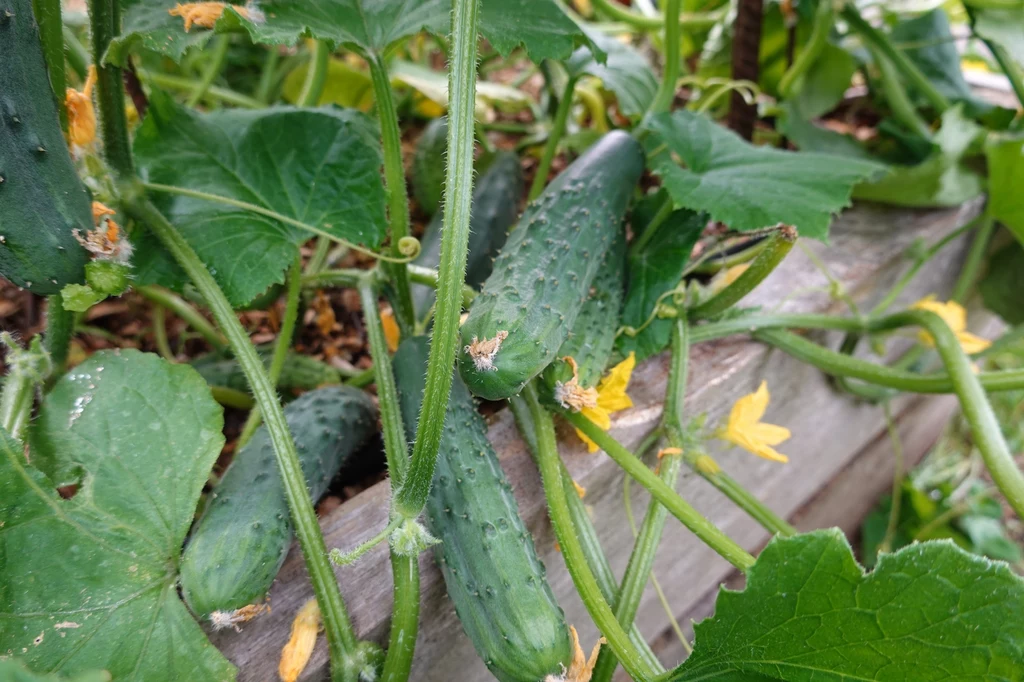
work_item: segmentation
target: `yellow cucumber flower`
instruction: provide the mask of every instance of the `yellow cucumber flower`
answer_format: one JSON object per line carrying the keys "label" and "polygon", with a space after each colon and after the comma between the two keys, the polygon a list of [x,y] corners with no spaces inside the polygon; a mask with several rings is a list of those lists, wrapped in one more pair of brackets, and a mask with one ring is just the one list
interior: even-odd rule
{"label": "yellow cucumber flower", "polygon": [[284,682],[295,682],[305,668],[313,651],[320,626],[321,613],[315,599],[310,599],[298,612],[292,624],[290,638],[283,648],[279,665],[279,677]]}
{"label": "yellow cucumber flower", "polygon": [[[937,314],[955,334],[964,352],[968,354],[974,354],[985,350],[991,345],[990,341],[966,331],[967,321],[965,308],[955,301],[939,302],[934,295],[930,295],[911,305],[911,309],[924,310]],[[931,334],[926,331],[922,330],[918,332],[918,340],[928,348],[934,347],[935,343]]]}
{"label": "yellow cucumber flower", "polygon": [[192,2],[177,5],[167,11],[169,15],[183,18],[185,32],[189,32],[193,25],[204,28],[212,28],[221,17],[228,6],[244,18],[249,19],[251,15],[245,6],[232,5],[222,2]]}
{"label": "yellow cucumber flower", "polygon": [[569,667],[562,676],[548,675],[543,682],[589,682],[601,647],[606,641],[604,637],[600,638],[592,650],[589,658],[585,657],[579,642],[578,634],[574,626],[570,625],[569,629],[572,642],[573,657]]}
{"label": "yellow cucumber flower", "polygon": [[398,349],[400,338],[400,331],[394,316],[393,310],[390,306],[386,306],[380,310],[380,318],[387,347],[389,351],[393,353]]}
{"label": "yellow cucumber flower", "polygon": [[96,138],[96,118],[91,95],[97,79],[95,65],[89,65],[88,74],[82,92],[71,88],[66,89],[65,103],[68,119],[68,140],[73,146],[85,147],[93,143]]}
{"label": "yellow cucumber flower", "polygon": [[791,432],[785,427],[761,422],[770,400],[770,396],[766,382],[762,381],[757,391],[742,397],[735,402],[728,418],[725,428],[718,431],[717,436],[722,439],[751,453],[769,460],[783,463],[788,462],[788,458],[775,450],[772,446],[778,445],[790,438]]}
{"label": "yellow cucumber flower", "polygon": [[[577,411],[605,431],[611,427],[611,414],[632,407],[633,404],[626,391],[631,375],[636,363],[635,354],[631,352],[628,357],[611,369],[608,373],[600,382],[596,390],[596,397]],[[593,453],[599,450],[599,446],[577,429],[576,433],[587,446],[589,452]],[[576,371],[576,364],[571,362],[574,372],[574,382]],[[595,389],[585,389],[591,391]]]}

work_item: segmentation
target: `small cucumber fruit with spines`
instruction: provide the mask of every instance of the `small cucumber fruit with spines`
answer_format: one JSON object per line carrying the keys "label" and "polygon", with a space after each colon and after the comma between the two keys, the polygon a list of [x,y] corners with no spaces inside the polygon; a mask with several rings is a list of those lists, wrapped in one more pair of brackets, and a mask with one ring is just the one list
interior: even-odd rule
{"label": "small cucumber fruit with spines", "polygon": [[61,129],[30,0],[0,0],[0,276],[39,295],[57,294],[67,284],[83,282],[88,254],[75,238],[76,229],[83,235],[92,228],[91,202],[84,186],[77,175]]}
{"label": "small cucumber fruit with spines", "polygon": [[[518,214],[518,203],[523,192],[524,182],[519,158],[511,152],[498,152],[475,183],[473,194],[465,284],[478,289],[491,273],[494,259],[506,241],[509,228],[514,224]],[[421,253],[416,263],[435,269],[440,262],[441,232],[443,215],[442,211],[436,214],[421,238]],[[413,285],[413,297],[418,316],[424,316],[436,298],[434,288],[423,285]]]}
{"label": "small cucumber fruit with spines", "polygon": [[427,215],[432,216],[440,210],[442,201],[445,181],[446,163],[445,155],[447,144],[448,129],[446,117],[438,117],[426,126],[417,142],[412,162],[411,175],[413,194],[420,207]]}
{"label": "small cucumber fruit with spines", "polygon": [[494,264],[494,269],[470,309],[468,318],[461,328],[461,351],[457,357],[461,376],[472,393],[491,400],[500,400],[518,394],[529,380],[541,373],[558,353],[588,296],[605,254],[621,228],[626,209],[645,165],[640,143],[622,131],[608,133],[563,171],[526,210]]}
{"label": "small cucumber fruit with spines", "polygon": [[[187,544],[180,564],[180,582],[186,602],[199,617],[208,618],[215,612],[230,612],[263,599],[283,562],[292,539],[292,523],[273,447],[266,427],[262,426],[239,452],[211,494],[210,499]],[[308,392],[285,407],[285,415],[296,446],[301,467],[312,499],[318,500],[346,460],[377,431],[376,411],[368,395],[356,389],[340,386],[331,386]]]}
{"label": "small cucumber fruit with spines", "polygon": [[625,260],[626,250],[624,229],[619,231],[611,247],[606,253],[599,272],[592,285],[591,292],[579,314],[569,336],[559,349],[555,360],[544,371],[541,393],[545,400],[553,400],[558,384],[565,385],[574,378],[573,367],[562,358],[572,357],[576,364],[576,383],[582,388],[592,388],[598,383],[611,357],[620,320],[625,289]]}
{"label": "small cucumber fruit with spines", "polygon": [[[429,530],[442,541],[434,549],[449,595],[465,631],[490,671],[502,682],[538,682],[563,673],[570,663],[572,651],[564,614],[555,601],[531,537],[519,515],[518,506],[488,436],[485,422],[477,411],[472,397],[457,375],[453,380],[433,482],[426,506]],[[422,399],[429,348],[426,337],[412,337],[402,342],[394,358],[394,368],[407,435],[413,437]]]}
{"label": "small cucumber fruit with spines", "polygon": [[[277,385],[282,390],[298,389],[309,390],[325,385],[341,383],[341,376],[337,369],[317,359],[289,351],[285,357]],[[237,360],[222,353],[215,352],[200,356],[189,362],[206,380],[209,385],[248,392],[248,382]],[[257,350],[265,365],[269,367],[273,353],[273,344],[257,346]]]}

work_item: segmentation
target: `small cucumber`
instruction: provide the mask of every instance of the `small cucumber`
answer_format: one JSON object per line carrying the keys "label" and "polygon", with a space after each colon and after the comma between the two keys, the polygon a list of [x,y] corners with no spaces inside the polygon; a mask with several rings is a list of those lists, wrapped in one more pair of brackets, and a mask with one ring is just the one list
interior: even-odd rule
{"label": "small cucumber", "polygon": [[[427,504],[427,519],[431,532],[442,541],[435,549],[449,595],[465,631],[490,671],[502,682],[538,682],[562,674],[570,664],[572,651],[564,615],[554,598],[530,536],[519,515],[518,506],[486,433],[486,424],[477,411],[472,397],[457,375],[453,381],[434,478]],[[404,340],[394,358],[394,367],[407,434],[412,438],[423,395],[429,344],[424,336]]]}
{"label": "small cucumber", "polygon": [[[290,351],[286,356],[277,385],[282,390],[296,389],[309,390],[325,385],[341,383],[341,376],[338,370],[319,360]],[[206,380],[209,385],[228,388],[248,393],[248,382],[243,371],[235,359],[220,353],[210,353],[193,359],[190,363]],[[257,349],[265,365],[269,366],[273,353],[273,345],[260,345]]]}
{"label": "small cucumber", "polygon": [[75,229],[83,235],[92,228],[91,202],[86,190],[77,175],[61,129],[30,0],[0,0],[0,171],[0,276],[39,295],[57,294],[67,284],[83,282],[88,254],[75,238]]}
{"label": "small cucumber", "polygon": [[[491,273],[494,259],[506,241],[509,229],[514,223],[518,214],[518,203],[523,192],[524,184],[521,166],[517,156],[509,152],[498,152],[477,181],[473,192],[467,265],[465,283],[478,289]],[[441,234],[443,215],[442,211],[435,215],[421,239],[421,253],[416,263],[427,267],[436,268],[440,260]],[[434,288],[422,285],[413,285],[414,302],[418,316],[423,317],[435,300]]]}
{"label": "small cucumber", "polygon": [[445,158],[448,130],[446,117],[440,117],[428,123],[417,142],[412,161],[411,176],[413,193],[418,204],[425,214],[432,216],[439,211],[442,202],[446,168]]}
{"label": "small cucumber", "polygon": [[599,272],[594,280],[591,293],[580,312],[569,336],[558,350],[557,358],[543,373],[542,394],[546,400],[556,395],[557,384],[565,385],[571,381],[574,373],[571,365],[561,359],[569,356],[577,363],[576,382],[579,387],[592,388],[598,383],[612,354],[621,315],[625,285],[625,262],[626,248],[624,231],[620,230],[612,246],[606,253]]}
{"label": "small cucumber", "polygon": [[[200,617],[207,618],[214,612],[229,612],[261,600],[269,589],[286,555],[292,536],[292,524],[272,443],[264,425],[257,430],[250,442],[239,452],[212,493],[207,507],[192,533],[181,559],[180,581],[184,597],[190,608]],[[308,392],[285,407],[285,414],[312,499],[317,500],[349,456],[356,451],[376,432],[377,423],[374,405],[367,394],[348,387],[332,386]]]}
{"label": "small cucumber", "polygon": [[539,374],[555,358],[562,343],[566,340],[587,297],[606,251],[622,227],[625,211],[645,165],[640,143],[624,132],[614,131],[604,136],[566,169],[545,190],[536,202],[529,206],[509,238],[461,330],[460,374],[468,387],[479,396],[495,401],[518,394],[528,381]]}

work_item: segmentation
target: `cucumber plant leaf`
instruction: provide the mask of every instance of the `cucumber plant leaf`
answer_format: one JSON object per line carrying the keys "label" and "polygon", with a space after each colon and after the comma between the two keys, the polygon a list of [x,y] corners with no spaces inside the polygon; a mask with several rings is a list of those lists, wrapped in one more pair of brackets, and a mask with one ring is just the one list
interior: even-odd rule
{"label": "cucumber plant leaf", "polygon": [[982,132],[981,128],[963,116],[961,104],[956,104],[943,114],[941,128],[932,138],[933,152],[921,162],[914,165],[889,165],[890,173],[880,179],[858,185],[852,194],[855,198],[902,206],[919,207],[955,206],[980,195],[983,190],[983,180],[978,174],[962,163],[964,155]]}
{"label": "cucumber plant leaf", "polygon": [[[660,297],[679,283],[692,251],[708,221],[706,214],[685,209],[674,210],[647,243],[637,252],[630,252],[627,261],[627,285],[621,325],[640,328],[653,312]],[[634,337],[624,334],[617,338],[617,347],[623,356],[635,351],[637,362],[661,351],[668,345],[673,324],[671,320],[656,318]]]}
{"label": "cucumber plant leaf", "polygon": [[840,530],[833,529],[771,540],[747,575],[747,587],[742,591],[720,591],[714,616],[695,626],[696,643],[692,655],[666,678],[672,682],[687,682],[696,680],[816,682],[918,680],[1019,680],[1024,661],[1024,581],[1006,565],[968,554],[948,541],[920,543],[880,557],[876,570],[865,576]]}
{"label": "cucumber plant leaf", "polygon": [[105,671],[96,671],[80,673],[72,677],[66,677],[47,674],[40,674],[27,670],[18,659],[0,659],[0,680],[7,682],[111,682],[111,676]]}
{"label": "cucumber plant leaf", "polygon": [[[264,0],[253,6],[246,19],[230,9],[213,25],[216,32],[245,30],[254,42],[278,45],[295,45],[301,38],[309,37],[371,53],[383,54],[391,44],[423,31],[446,36],[450,29],[451,0],[421,0],[411,3],[406,0]],[[603,60],[604,53],[592,44],[579,27],[551,0],[484,0],[479,15],[479,32],[505,57],[522,44],[532,61],[567,58],[577,45],[589,44]],[[129,52],[139,47],[155,51],[178,62],[188,48],[204,43],[212,32],[196,27],[186,34],[181,18],[168,15],[178,0],[138,0],[126,6],[123,32],[112,42],[105,59],[122,65]]]}
{"label": "cucumber plant leaf", "polygon": [[659,176],[677,206],[703,211],[736,231],[750,231],[782,223],[795,227],[801,236],[826,240],[832,215],[850,205],[850,192],[857,183],[883,172],[883,167],[872,162],[818,153],[796,153],[752,145],[707,117],[688,111],[680,110],[654,117],[645,127],[649,132],[645,140],[649,167]]}
{"label": "cucumber plant leaf", "polygon": [[997,314],[1009,325],[1017,325],[1024,324],[1024,308],[1019,304],[1024,298],[1024,246],[1019,242],[1012,242],[1003,247],[991,257],[984,276],[979,283],[978,287],[986,308]]}
{"label": "cucumber plant leaf", "polygon": [[[376,130],[367,116],[350,110],[274,107],[254,112],[232,110],[201,115],[174,103],[167,96],[153,96],[148,114],[136,136],[134,150],[142,174],[151,182],[184,187],[254,204],[319,228],[346,240],[372,247],[379,246],[386,232],[385,193],[380,173],[382,158]],[[274,284],[283,282],[285,269],[297,258],[299,245],[313,236],[310,232],[252,212],[208,200],[158,194],[158,204],[206,264],[234,306],[243,306]],[[137,279],[180,289],[188,280],[156,240],[143,233],[138,238],[135,260]]]}
{"label": "cucumber plant leaf", "polygon": [[638,52],[631,47],[610,36],[592,31],[587,31],[590,40],[607,55],[606,61],[602,64],[589,48],[582,47],[573,52],[565,64],[570,77],[589,75],[601,80],[605,88],[615,94],[622,113],[628,116],[638,116],[647,111],[657,92],[658,82],[647,60]]}
{"label": "cucumber plant leaf", "polygon": [[[204,485],[224,442],[222,412],[201,377],[189,367],[169,363],[155,355],[125,350],[97,353],[64,376],[48,394],[31,429],[29,465],[20,444],[5,434],[0,435],[0,548],[5,567],[0,576],[0,641],[34,671],[74,675],[101,668],[118,681],[234,680],[234,667],[212,646],[176,594],[176,562]],[[71,500],[60,499],[55,487],[75,481],[80,487]]]}
{"label": "cucumber plant leaf", "polygon": [[1021,191],[1021,180],[1024,176],[1024,136],[990,136],[985,147],[985,151],[988,162],[989,214],[996,220],[1007,226],[1014,234],[1020,243],[1024,245],[1024,195]]}
{"label": "cucumber plant leaf", "polygon": [[1015,8],[974,8],[974,23],[973,27],[978,36],[991,41],[1004,48],[1009,55],[1020,67],[1024,68],[1024,4]]}

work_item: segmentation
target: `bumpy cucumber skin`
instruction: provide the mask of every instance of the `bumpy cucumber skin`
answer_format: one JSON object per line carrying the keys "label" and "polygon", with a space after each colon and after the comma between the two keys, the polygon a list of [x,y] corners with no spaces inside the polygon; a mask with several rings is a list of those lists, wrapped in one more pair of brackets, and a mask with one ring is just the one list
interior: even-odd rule
{"label": "bumpy cucumber skin", "polygon": [[[491,672],[502,682],[541,682],[548,675],[560,675],[570,662],[572,653],[565,619],[546,580],[544,567],[536,554],[532,539],[521,519],[513,493],[486,434],[486,426],[465,386],[456,375],[453,382],[433,484],[427,501],[427,519],[431,532],[442,541],[434,548],[451,600],[465,631]],[[404,340],[394,358],[394,367],[407,434],[413,437],[423,393],[429,345],[425,336]]]}
{"label": "bumpy cucumber skin", "polygon": [[[317,359],[295,353],[289,352],[286,356],[277,385],[282,390],[296,389],[309,390],[325,385],[341,383],[341,375],[336,369]],[[243,371],[235,359],[219,353],[211,353],[193,359],[190,363],[210,385],[248,392],[248,382]],[[265,364],[269,367],[273,353],[273,345],[264,345],[256,348]]]}
{"label": "bumpy cucumber skin", "polygon": [[[462,349],[458,356],[460,375],[474,394],[495,401],[518,394],[529,380],[538,375],[555,358],[561,344],[566,340],[587,297],[604,255],[622,225],[625,211],[645,165],[640,143],[622,131],[608,133],[561,173],[525,212],[509,238],[461,330]],[[507,333],[489,367],[479,366],[468,350],[474,340],[494,339],[501,332]]]}
{"label": "bumpy cucumber skin", "polygon": [[[260,427],[251,440],[238,454],[214,490],[206,510],[194,529],[180,561],[180,581],[186,602],[199,617],[206,618],[214,611],[230,611],[261,600],[269,589],[286,555],[292,536],[292,524],[272,444],[265,427]],[[349,387],[333,386],[308,392],[291,403],[284,410],[312,499],[322,496],[331,480],[349,456],[356,451],[377,431],[376,410],[367,394]]]}
{"label": "bumpy cucumber skin", "polygon": [[445,177],[445,156],[448,132],[446,117],[440,117],[430,122],[423,131],[417,142],[412,162],[412,187],[414,196],[423,212],[432,217],[441,207]]}
{"label": "bumpy cucumber skin", "polygon": [[[525,187],[522,170],[518,157],[511,152],[499,152],[476,182],[473,193],[467,263],[465,283],[478,289],[491,273],[495,257],[507,240],[509,228],[514,224],[518,214],[518,203]],[[436,214],[421,239],[421,253],[416,263],[426,267],[437,268],[440,260],[441,234],[443,211]],[[414,304],[419,317],[424,316],[435,300],[435,289],[422,285],[413,285]]]}
{"label": "bumpy cucumber skin", "polygon": [[558,350],[557,358],[543,373],[543,393],[546,400],[553,396],[556,384],[570,381],[573,373],[568,363],[560,361],[567,356],[571,357],[577,362],[578,384],[586,388],[594,387],[601,378],[612,354],[621,315],[625,285],[625,266],[626,246],[624,230],[620,230],[604,258],[600,270],[591,287],[591,292],[579,314],[569,336]]}
{"label": "bumpy cucumber skin", "polygon": [[0,170],[0,276],[39,295],[57,294],[66,284],[83,282],[87,253],[74,237],[73,231],[77,229],[83,234],[92,227],[91,203],[86,190],[77,175],[60,127],[54,95],[51,89],[30,0],[0,0]]}

